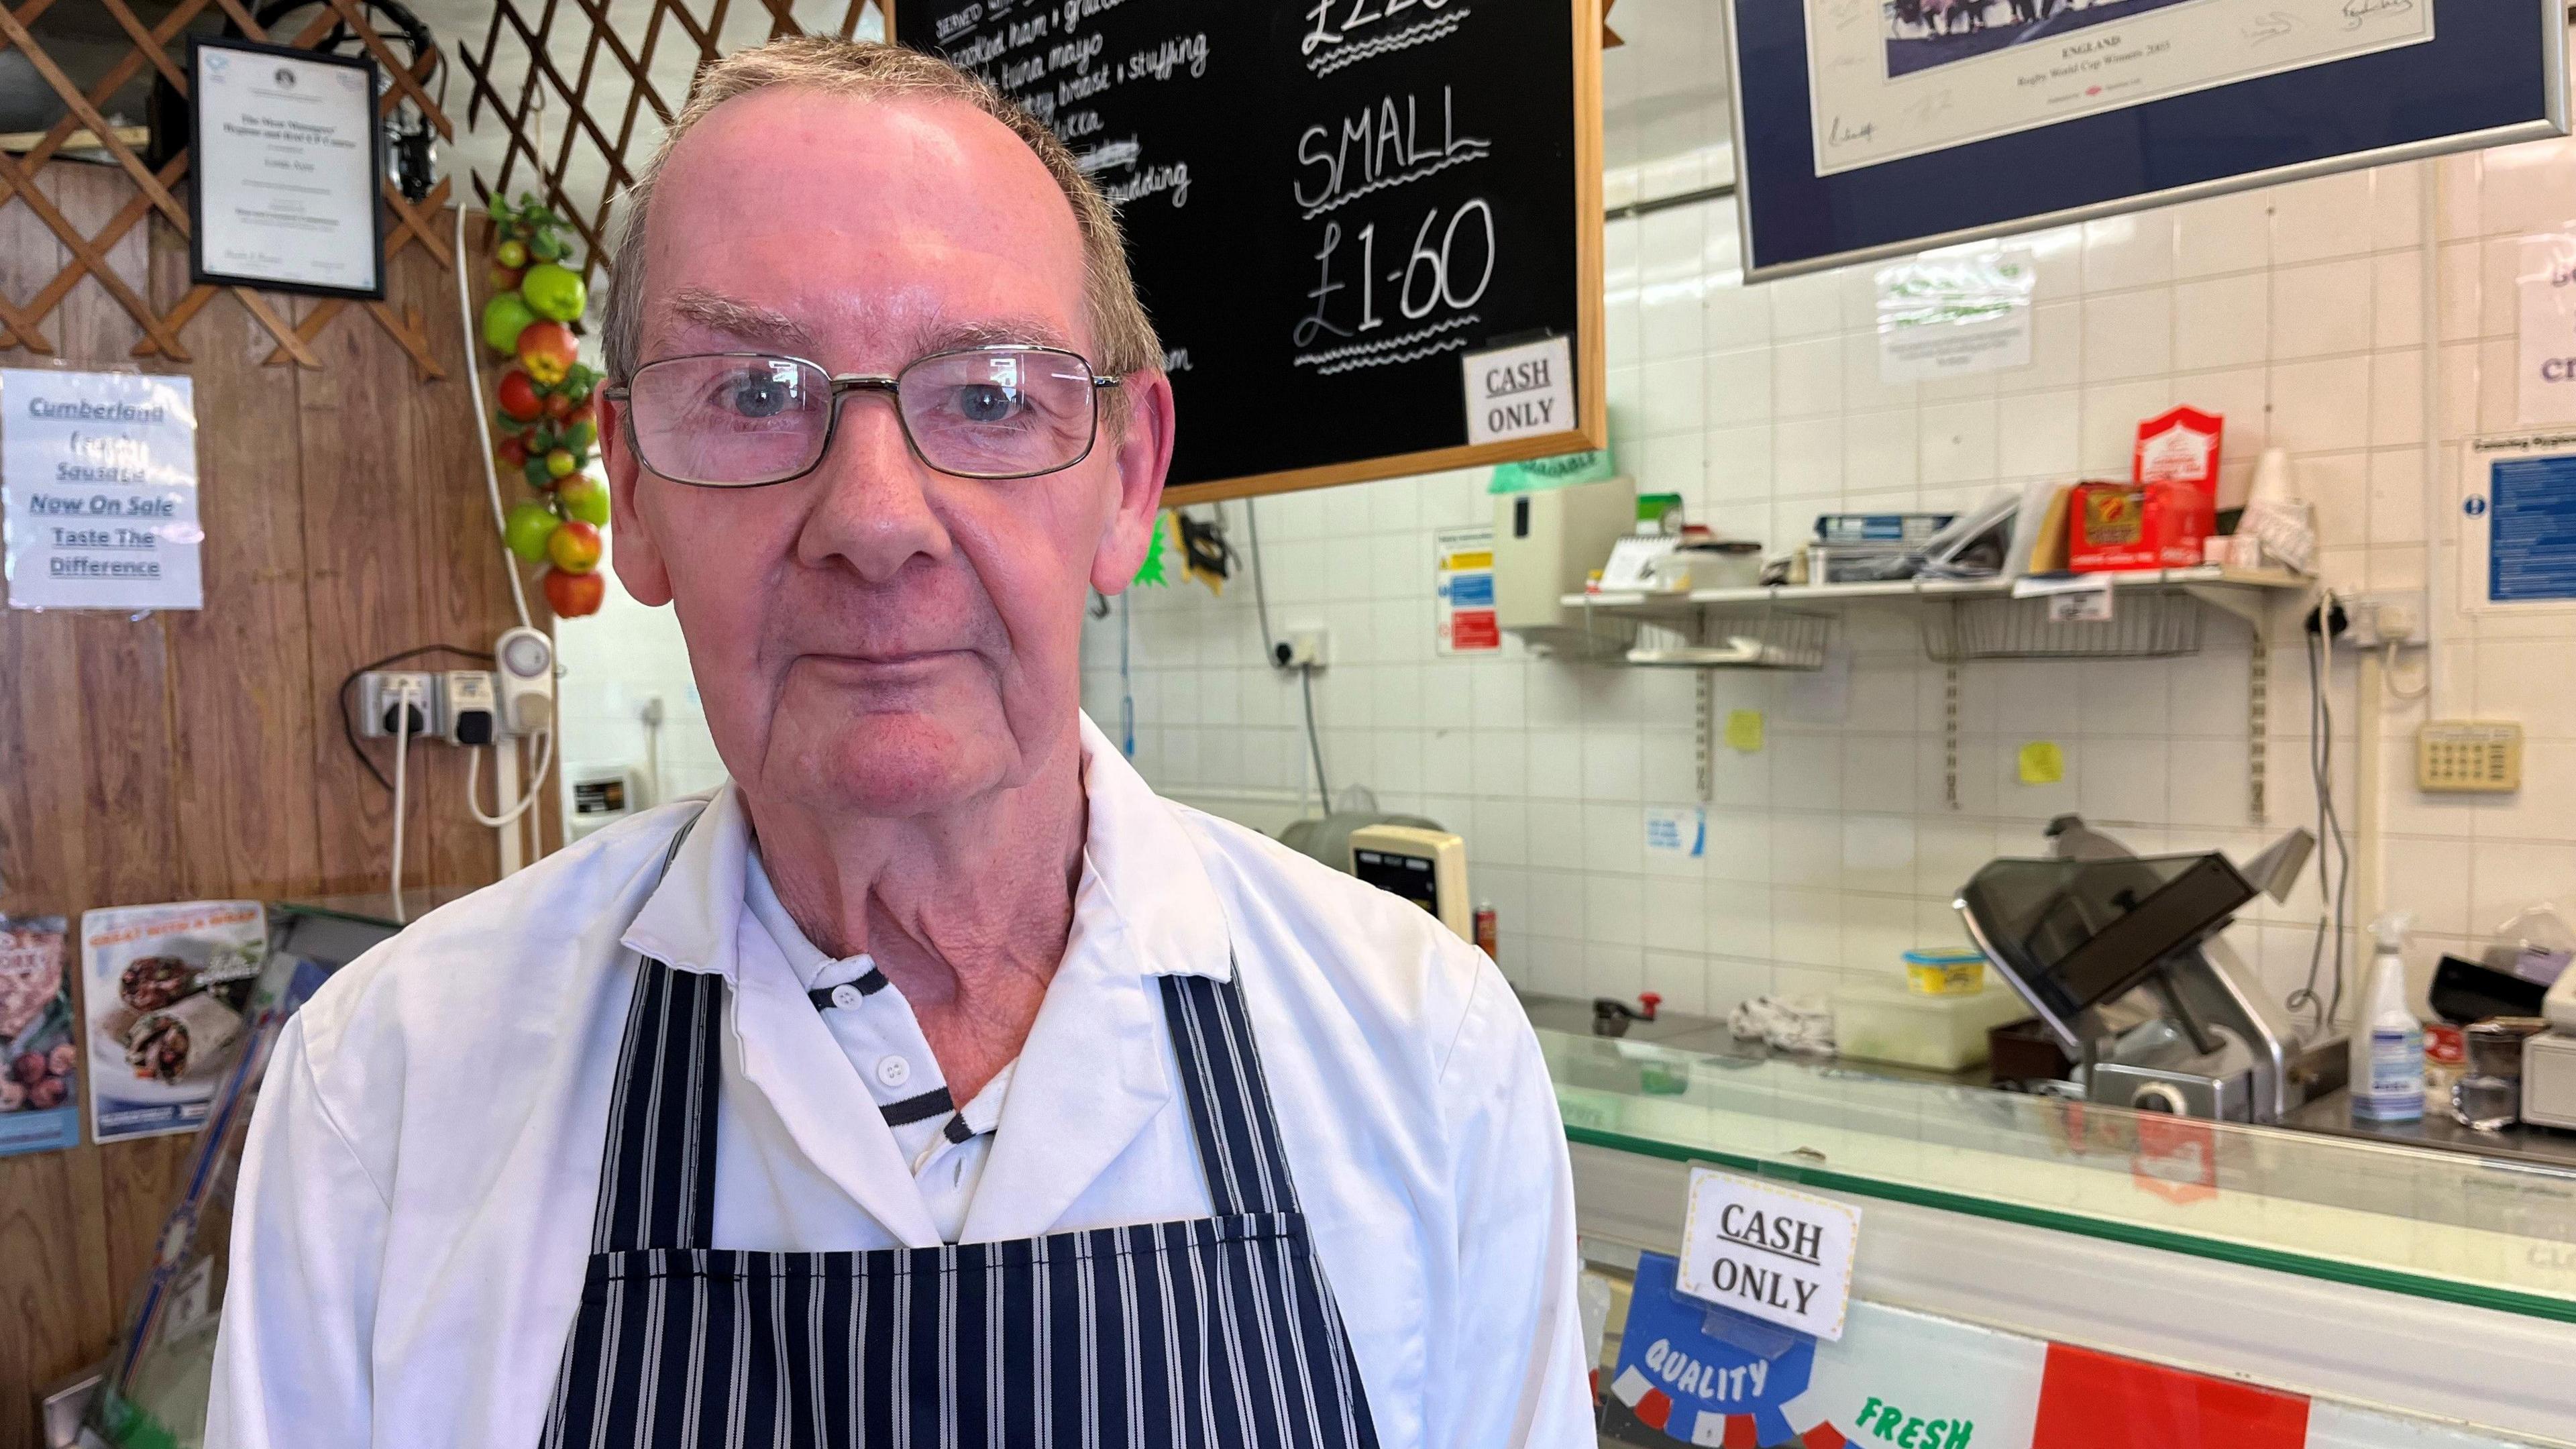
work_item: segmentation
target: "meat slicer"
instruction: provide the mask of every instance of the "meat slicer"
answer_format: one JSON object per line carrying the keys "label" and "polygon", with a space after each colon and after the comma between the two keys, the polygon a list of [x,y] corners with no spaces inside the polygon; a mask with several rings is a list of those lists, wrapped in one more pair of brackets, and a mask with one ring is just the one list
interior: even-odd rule
{"label": "meat slicer", "polygon": [[1955,902],[1972,940],[2027,1003],[2076,1068],[2087,1101],[2211,1120],[2273,1122],[2343,1084],[2346,1074],[2345,1037],[2327,1025],[2304,1026],[2269,995],[2218,935],[2241,907],[2265,893],[2284,898],[2314,847],[2313,835],[2296,829],[2241,868],[2216,852],[2141,857],[2069,815],[2048,826],[2053,851],[2046,858],[1992,860],[1969,881]]}

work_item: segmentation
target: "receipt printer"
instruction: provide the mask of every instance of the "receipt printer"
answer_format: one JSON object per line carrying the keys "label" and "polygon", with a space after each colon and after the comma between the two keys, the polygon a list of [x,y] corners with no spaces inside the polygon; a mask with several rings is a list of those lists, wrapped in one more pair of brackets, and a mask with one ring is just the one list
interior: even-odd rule
{"label": "receipt printer", "polygon": [[1473,941],[1473,908],[1468,897],[1464,843],[1458,834],[1406,825],[1376,824],[1354,830],[1350,836],[1350,872],[1361,880],[1418,904],[1463,939]]}

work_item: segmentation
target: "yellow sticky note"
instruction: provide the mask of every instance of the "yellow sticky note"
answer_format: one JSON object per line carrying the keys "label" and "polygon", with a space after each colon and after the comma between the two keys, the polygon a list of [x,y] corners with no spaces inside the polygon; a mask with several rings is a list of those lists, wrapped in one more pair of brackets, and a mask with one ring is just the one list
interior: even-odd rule
{"label": "yellow sticky note", "polygon": [[1763,712],[1751,710],[1735,710],[1728,714],[1724,728],[1724,739],[1727,746],[1739,752],[1748,753],[1758,752],[1763,748],[1764,740],[1765,718]]}
{"label": "yellow sticky note", "polygon": [[2041,785],[2059,783],[2064,779],[2064,757],[2062,749],[2056,742],[2043,740],[2025,743],[2019,751],[2018,778],[2022,785]]}

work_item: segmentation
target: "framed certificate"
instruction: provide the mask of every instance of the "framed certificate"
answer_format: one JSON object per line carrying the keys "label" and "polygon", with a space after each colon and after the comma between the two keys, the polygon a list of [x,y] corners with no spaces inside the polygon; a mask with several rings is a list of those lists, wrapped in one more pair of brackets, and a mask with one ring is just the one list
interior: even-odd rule
{"label": "framed certificate", "polygon": [[382,157],[376,111],[378,72],[374,61],[235,40],[191,37],[189,50],[192,112],[191,277],[196,282],[376,300],[383,296]]}
{"label": "framed certificate", "polygon": [[1727,0],[1746,276],[1756,280],[2352,168],[2567,133],[2568,113],[2564,0]]}

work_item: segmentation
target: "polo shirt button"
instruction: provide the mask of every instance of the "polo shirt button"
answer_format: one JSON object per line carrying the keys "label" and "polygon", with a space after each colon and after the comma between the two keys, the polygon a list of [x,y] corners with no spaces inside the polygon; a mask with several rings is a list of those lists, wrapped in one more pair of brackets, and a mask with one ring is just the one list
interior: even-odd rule
{"label": "polo shirt button", "polygon": [[911,1068],[908,1060],[898,1055],[889,1055],[880,1059],[876,1066],[876,1076],[881,1085],[889,1089],[900,1088],[910,1080]]}
{"label": "polo shirt button", "polygon": [[855,1008],[862,1000],[862,994],[854,983],[843,983],[831,988],[831,1001],[835,1007],[843,1009]]}

